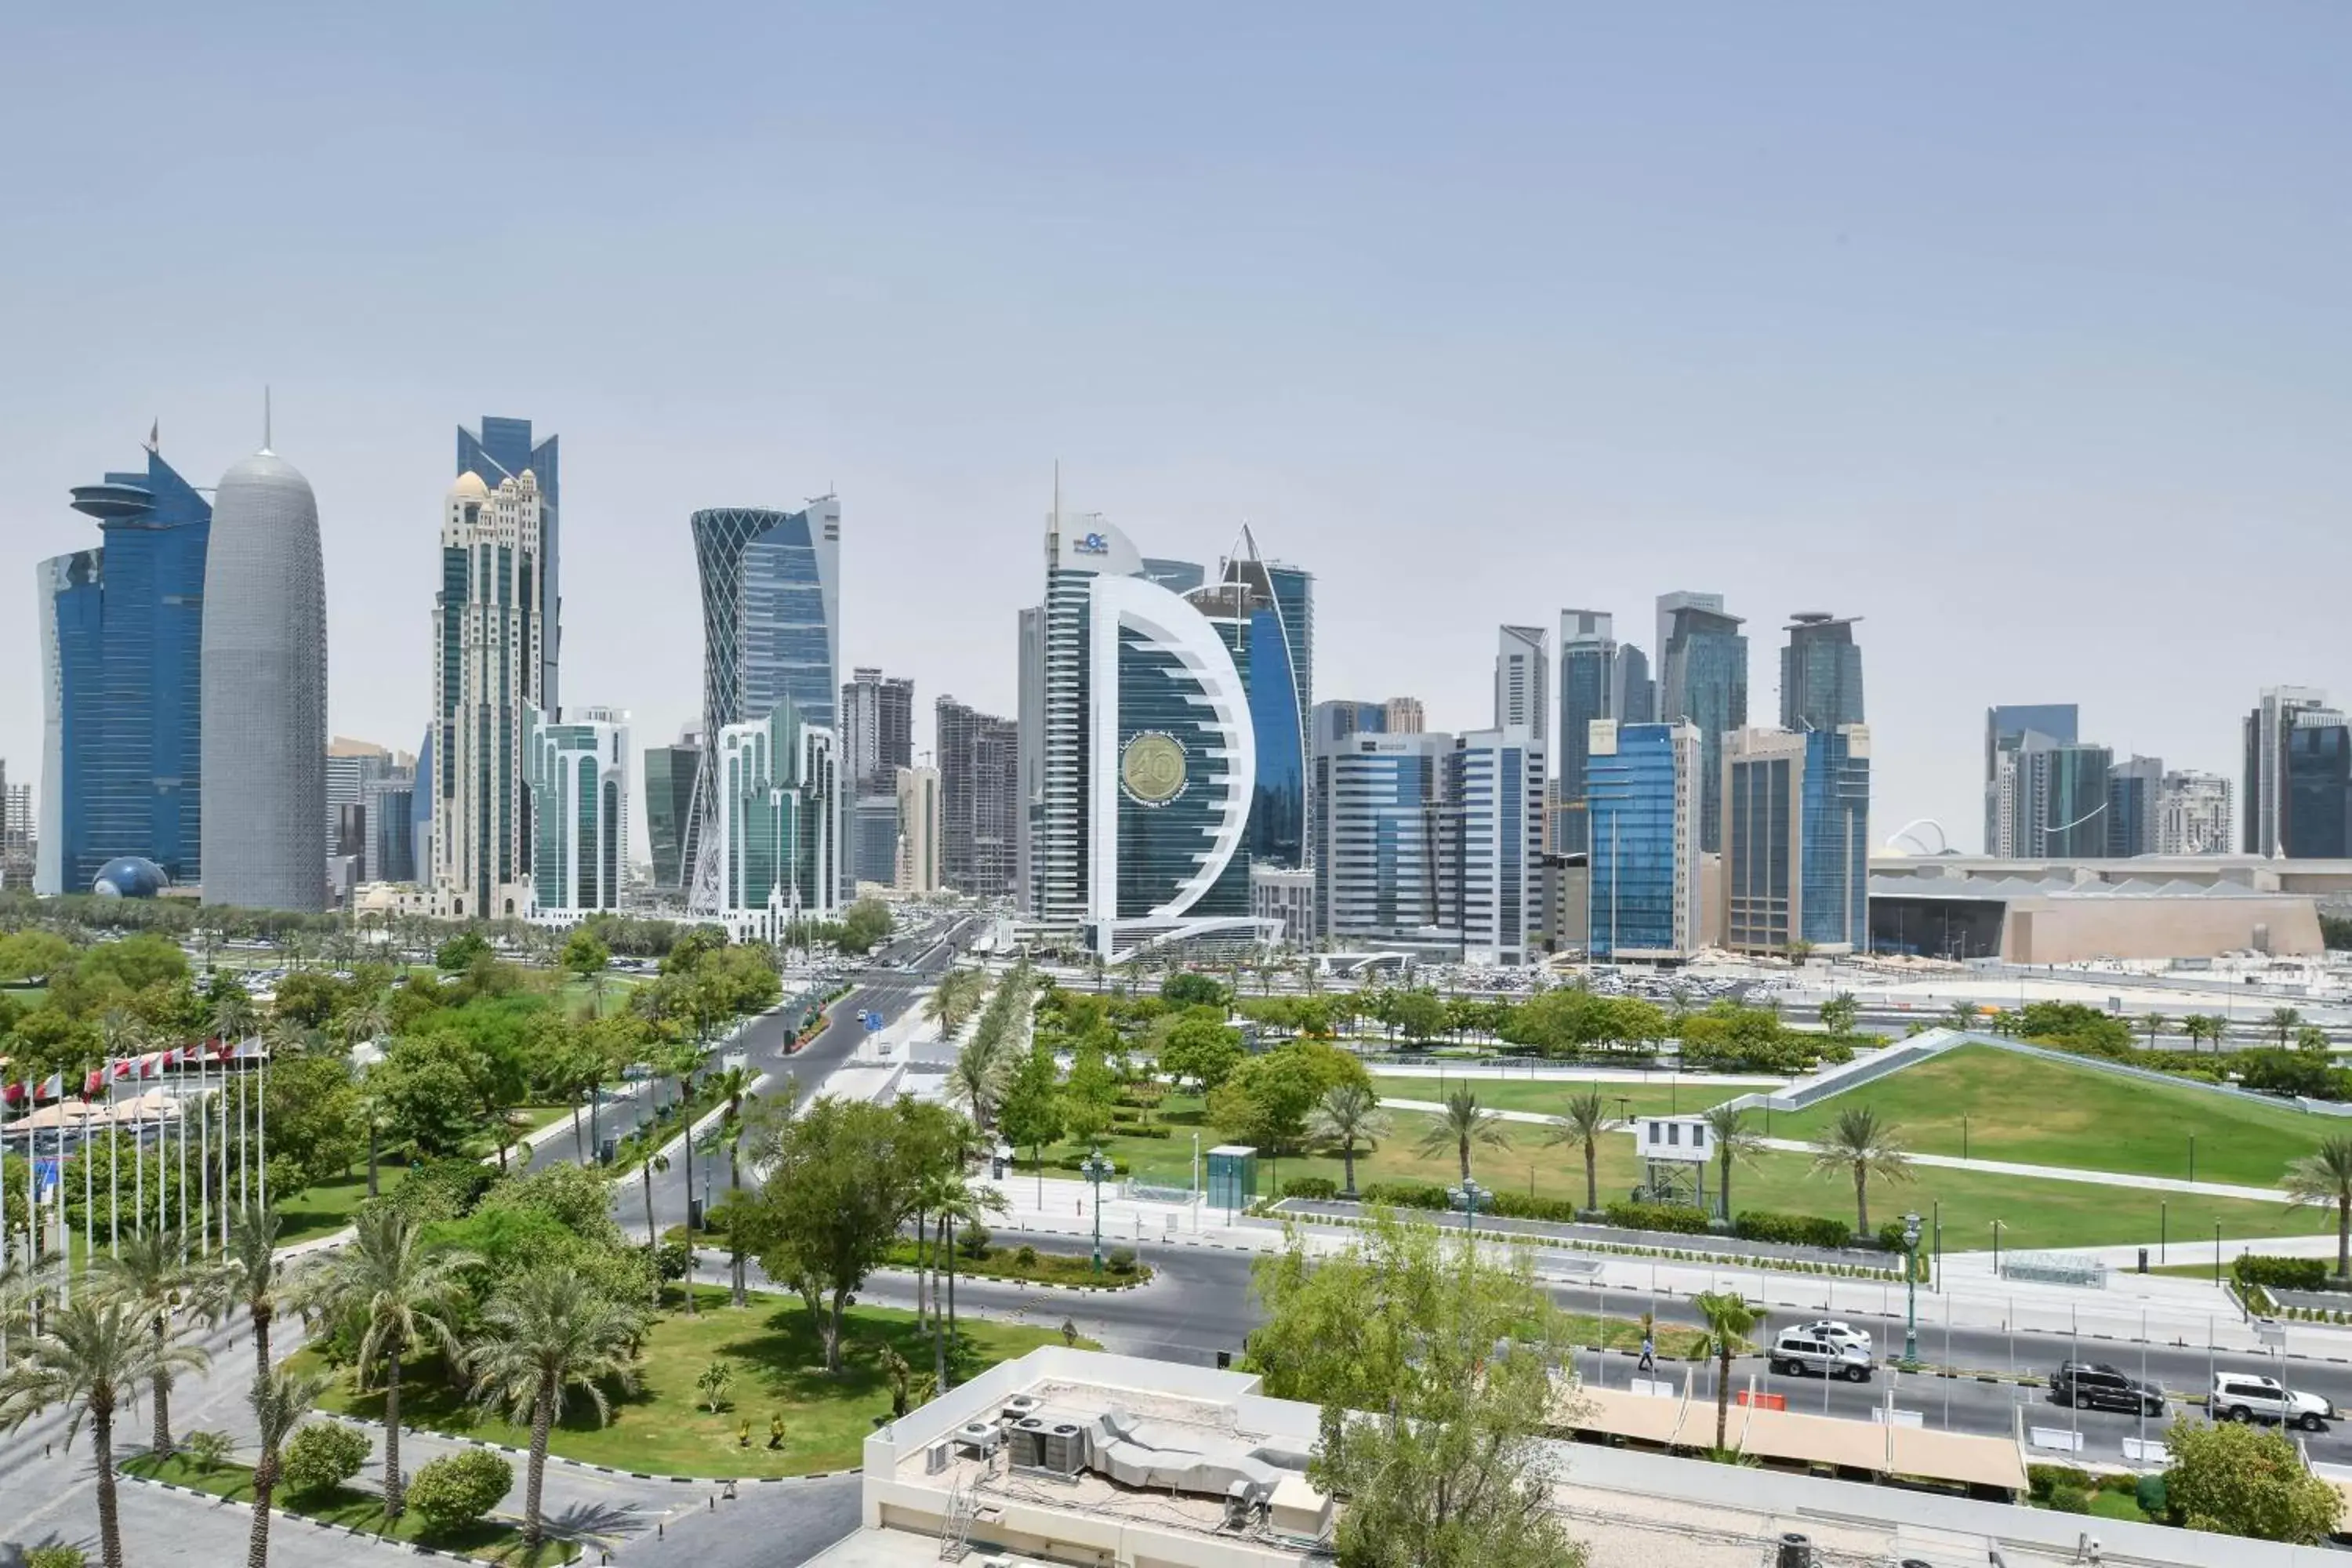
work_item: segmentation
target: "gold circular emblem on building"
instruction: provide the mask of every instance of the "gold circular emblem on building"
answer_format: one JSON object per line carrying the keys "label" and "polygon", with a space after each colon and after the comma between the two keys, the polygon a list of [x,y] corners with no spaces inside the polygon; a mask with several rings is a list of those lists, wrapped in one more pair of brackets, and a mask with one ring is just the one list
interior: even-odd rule
{"label": "gold circular emblem on building", "polygon": [[1175,798],[1185,784],[1185,753],[1179,742],[1161,732],[1145,732],[1133,737],[1122,751],[1120,773],[1123,785],[1138,801],[1148,805],[1161,805]]}

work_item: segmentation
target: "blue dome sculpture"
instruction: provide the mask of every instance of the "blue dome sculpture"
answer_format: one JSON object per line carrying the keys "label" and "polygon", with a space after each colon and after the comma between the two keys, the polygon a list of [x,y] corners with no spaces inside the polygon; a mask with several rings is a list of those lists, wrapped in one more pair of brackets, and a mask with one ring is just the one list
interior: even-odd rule
{"label": "blue dome sculpture", "polygon": [[105,863],[93,880],[92,892],[99,897],[152,898],[171,885],[169,877],[154,861],[141,857],[119,857]]}

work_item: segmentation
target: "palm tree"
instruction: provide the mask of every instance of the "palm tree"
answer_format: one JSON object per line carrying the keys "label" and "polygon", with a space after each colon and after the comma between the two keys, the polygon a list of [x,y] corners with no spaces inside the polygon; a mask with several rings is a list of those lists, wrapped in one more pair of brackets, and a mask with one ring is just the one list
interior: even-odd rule
{"label": "palm tree", "polygon": [[1352,1080],[1335,1085],[1309,1112],[1307,1126],[1308,1136],[1317,1142],[1337,1145],[1342,1156],[1345,1177],[1344,1196],[1352,1199],[1357,1195],[1354,1163],[1360,1142],[1368,1151],[1392,1130],[1390,1120],[1380,1105],[1377,1094],[1368,1085]]}
{"label": "palm tree", "polygon": [[1706,1323],[1704,1333],[1707,1348],[1717,1360],[1717,1415],[1715,1447],[1720,1453],[1727,1446],[1730,1366],[1733,1357],[1748,1347],[1746,1336],[1755,1330],[1759,1316],[1737,1292],[1709,1292],[1695,1295],[1693,1303],[1701,1312]]}
{"label": "palm tree", "polygon": [[343,1020],[347,1049],[381,1037],[391,1030],[393,1019],[389,994],[378,988],[349,1007]]}
{"label": "palm tree", "polygon": [[543,1540],[542,1484],[551,1427],[563,1415],[568,1394],[575,1388],[585,1394],[600,1426],[609,1419],[608,1382],[625,1393],[635,1385],[636,1344],[645,1330],[641,1312],[606,1298],[570,1268],[544,1267],[525,1273],[496,1295],[483,1312],[484,1330],[468,1352],[476,1394],[486,1405],[503,1409],[517,1422],[528,1419],[530,1430],[523,1537],[526,1547],[535,1548]]}
{"label": "palm tree", "polygon": [[1962,1000],[1950,1003],[1947,1014],[1947,1026],[1958,1031],[1971,1031],[1977,1029],[1980,1010],[1976,1003]]}
{"label": "palm tree", "polygon": [[249,1535],[247,1568],[267,1568],[269,1526],[274,1491],[282,1473],[281,1456],[284,1443],[315,1407],[330,1379],[320,1374],[299,1374],[286,1368],[270,1369],[264,1363],[247,1397],[257,1423],[259,1450],[253,1471],[253,1518]]}
{"label": "palm tree", "polygon": [[[640,1166],[647,1235],[648,1255],[657,1257],[659,1237],[656,1223],[651,1189],[652,1175],[658,1173],[666,1174],[670,1167],[669,1159],[657,1152],[648,1151]],[[687,1294],[687,1303],[690,1315],[693,1309],[693,1296],[690,1279]],[[658,1267],[656,1270],[655,1298],[657,1304],[660,1290]],[[690,1180],[690,1159],[688,1175]]]}
{"label": "palm tree", "polygon": [[217,1267],[215,1293],[224,1303],[241,1304],[247,1312],[256,1350],[256,1387],[272,1366],[271,1334],[278,1292],[286,1284],[286,1272],[280,1267],[275,1253],[281,1221],[274,1206],[250,1203],[234,1210],[230,1219],[230,1247]]}
{"label": "palm tree", "polygon": [[[140,1226],[122,1238],[119,1248],[91,1260],[92,1282],[96,1293],[144,1312],[157,1351],[168,1345],[173,1334],[172,1317],[178,1307],[193,1304],[189,1298],[207,1294],[205,1273],[184,1263],[177,1235]],[[158,1358],[152,1378],[152,1453],[169,1458],[175,1447],[168,1418],[173,1366],[167,1358]]]}
{"label": "palm tree", "polygon": [[383,1490],[386,1518],[397,1520],[404,1508],[399,1450],[402,1360],[412,1350],[438,1348],[455,1363],[460,1358],[454,1324],[467,1296],[459,1272],[482,1261],[469,1253],[428,1246],[421,1225],[389,1206],[362,1209],[357,1222],[354,1239],[306,1279],[302,1298],[307,1309],[325,1316],[355,1319],[361,1331],[353,1363],[362,1381],[380,1361],[385,1372],[385,1446]]}
{"label": "palm tree", "polygon": [[1715,1146],[1723,1216],[1727,1222],[1732,1216],[1732,1172],[1735,1162],[1753,1163],[1766,1147],[1763,1136],[1749,1125],[1749,1111],[1725,1103],[1705,1111],[1701,1118]]}
{"label": "palm tree", "polygon": [[2161,1012],[2151,1012],[2142,1016],[2141,1023],[2147,1032],[2149,1050],[2155,1049],[2158,1039],[2171,1022]]}
{"label": "palm tree", "polygon": [[2302,1022],[2299,1011],[2292,1007],[2281,1007],[2271,1010],[2264,1021],[2264,1026],[2273,1035],[2278,1047],[2284,1049],[2294,1030]]}
{"label": "palm tree", "polygon": [[1840,992],[1820,1005],[1819,1016],[1823,1028],[1833,1037],[1842,1038],[1851,1032],[1859,1016],[1859,1003],[1851,992]]}
{"label": "palm tree", "polygon": [[961,1050],[949,1074],[948,1090],[951,1099],[961,1099],[968,1104],[974,1127],[985,1131],[991,1112],[999,1104],[1017,1066],[1011,1048],[1011,1034],[1005,1030],[991,1031],[984,1023],[982,1031]]}
{"label": "palm tree", "polygon": [[2336,1209],[2338,1238],[2337,1278],[2352,1280],[2352,1136],[2336,1135],[2323,1139],[2316,1152],[2288,1165],[2284,1187],[2294,1204],[2315,1206],[2333,1205]]}
{"label": "palm tree", "polygon": [[1570,1098],[1564,1115],[1550,1120],[1544,1136],[1545,1146],[1572,1145],[1582,1149],[1588,1189],[1587,1210],[1597,1210],[1597,1153],[1600,1138],[1613,1124],[1603,1097],[1595,1087],[1584,1094]]}
{"label": "palm tree", "polygon": [[1462,1179],[1466,1183],[1470,1177],[1473,1142],[1507,1148],[1510,1139],[1496,1113],[1482,1109],[1468,1085],[1457,1086],[1445,1099],[1436,1120],[1423,1134],[1417,1148],[1424,1155],[1433,1155],[1452,1150],[1457,1153]]}
{"label": "palm tree", "polygon": [[264,1033],[264,1040],[272,1059],[286,1060],[309,1054],[315,1033],[292,1016],[272,1017]]}
{"label": "palm tree", "polygon": [[1874,1108],[1864,1105],[1843,1110],[1826,1134],[1814,1144],[1812,1169],[1815,1173],[1842,1173],[1853,1176],[1857,1205],[1857,1237],[1869,1236],[1866,1186],[1872,1176],[1895,1182],[1910,1180],[1909,1162],[1895,1125],[1883,1119]]}
{"label": "palm tree", "polygon": [[142,1382],[166,1387],[178,1373],[200,1372],[209,1364],[202,1350],[153,1338],[140,1305],[124,1300],[86,1293],[51,1317],[45,1331],[25,1343],[0,1379],[0,1431],[15,1431],[36,1415],[59,1404],[74,1407],[66,1436],[68,1447],[86,1415],[92,1432],[102,1562],[106,1568],[123,1568],[113,1457],[113,1418],[121,1399]]}

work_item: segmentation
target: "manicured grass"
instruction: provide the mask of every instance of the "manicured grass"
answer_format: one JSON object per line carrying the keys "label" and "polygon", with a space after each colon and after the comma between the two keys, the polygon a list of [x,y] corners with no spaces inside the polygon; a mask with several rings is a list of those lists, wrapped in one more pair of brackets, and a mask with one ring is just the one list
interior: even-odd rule
{"label": "manicured grass", "polygon": [[[746,1310],[729,1308],[725,1290],[709,1287],[697,1291],[698,1317],[672,1311],[656,1320],[646,1338],[637,1393],[614,1396],[612,1425],[598,1428],[589,1404],[577,1400],[550,1439],[553,1454],[635,1472],[718,1477],[786,1476],[860,1464],[863,1440],[891,1410],[891,1389],[880,1363],[880,1347],[887,1343],[919,1374],[932,1367],[931,1340],[912,1313],[859,1306],[846,1315],[843,1372],[836,1377],[823,1371],[820,1340],[804,1307],[795,1299],[755,1293]],[[436,1357],[406,1370],[402,1400],[403,1423],[526,1447],[529,1430],[478,1410],[449,1387]],[[1055,1330],[961,1317],[954,1367],[959,1380],[1046,1343],[1062,1342]],[[381,1419],[384,1401],[381,1390],[356,1394],[344,1376],[322,1398],[322,1408]],[[735,1380],[715,1415],[703,1403],[696,1380],[714,1360],[732,1365]],[[770,1416],[782,1415],[785,1433],[780,1447],[767,1447]],[[317,1365],[315,1352],[304,1350],[294,1358],[307,1368]],[[751,1422],[751,1444],[739,1441],[739,1424]]]}
{"label": "manicured grass", "polygon": [[2189,1140],[2194,1135],[2196,1180],[2275,1188],[2290,1162],[2314,1152],[2324,1137],[2347,1131],[2345,1122],[2273,1102],[2231,1097],[1973,1046],[1958,1048],[1797,1113],[1774,1118],[1773,1134],[1791,1138],[1815,1137],[1844,1110],[1865,1103],[1899,1125],[1912,1152],[1958,1155],[1965,1152],[1972,1157],[2185,1179],[2189,1175]]}
{"label": "manicured grass", "polygon": [[[428,1532],[421,1517],[412,1510],[389,1526],[383,1517],[383,1499],[377,1494],[342,1487],[322,1493],[289,1496],[281,1486],[273,1495],[273,1512],[318,1519],[390,1540],[420,1544],[525,1568],[572,1563],[581,1554],[578,1543],[550,1540],[532,1551],[522,1546],[520,1525],[491,1519],[444,1533]],[[236,1501],[252,1501],[252,1470],[245,1465],[225,1463],[209,1471],[199,1468],[183,1454],[163,1461],[142,1454],[123,1462],[123,1470]]]}
{"label": "manicured grass", "polygon": [[[363,1162],[355,1171],[311,1186],[277,1205],[280,1220],[279,1246],[288,1245],[331,1234],[352,1223],[357,1209],[367,1198],[367,1178]],[[380,1158],[378,1165],[379,1192],[389,1194],[406,1173],[404,1165]]]}
{"label": "manicured grass", "polygon": [[[1019,1247],[992,1245],[978,1260],[959,1250],[953,1258],[953,1270],[959,1277],[1022,1282],[1124,1288],[1147,1283],[1154,1271],[1147,1265],[1134,1262],[1124,1275],[1112,1271],[1107,1262],[1101,1274],[1095,1273],[1091,1253],[1078,1254],[1035,1251],[1026,1267],[1019,1259]],[[887,1266],[911,1271],[925,1267],[931,1254],[939,1250],[935,1244],[905,1237],[892,1248]],[[1121,1243],[1112,1237],[1105,1237],[1106,1258]],[[942,1253],[940,1266],[943,1275],[948,1264]]]}
{"label": "manicured grass", "polygon": [[1612,1115],[1663,1115],[1695,1112],[1752,1089],[1713,1082],[1703,1077],[1681,1076],[1677,1083],[1661,1074],[1654,1084],[1549,1078],[1543,1079],[1437,1077],[1412,1078],[1375,1074],[1372,1082],[1381,1099],[1438,1102],[1454,1089],[1467,1085],[1486,1109],[1557,1115],[1563,1113],[1569,1101],[1593,1090],[1600,1092]]}

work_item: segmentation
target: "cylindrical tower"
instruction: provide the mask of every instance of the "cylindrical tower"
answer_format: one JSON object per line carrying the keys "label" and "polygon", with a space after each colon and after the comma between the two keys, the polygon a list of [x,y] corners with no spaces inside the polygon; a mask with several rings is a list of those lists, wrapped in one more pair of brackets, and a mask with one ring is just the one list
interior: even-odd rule
{"label": "cylindrical tower", "polygon": [[326,635],[322,555],[314,492],[299,471],[267,448],[230,468],[217,488],[205,572],[201,692],[203,897],[205,903],[317,912],[326,905]]}

